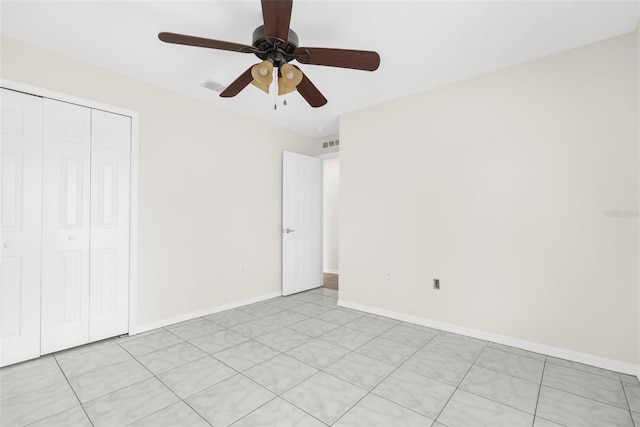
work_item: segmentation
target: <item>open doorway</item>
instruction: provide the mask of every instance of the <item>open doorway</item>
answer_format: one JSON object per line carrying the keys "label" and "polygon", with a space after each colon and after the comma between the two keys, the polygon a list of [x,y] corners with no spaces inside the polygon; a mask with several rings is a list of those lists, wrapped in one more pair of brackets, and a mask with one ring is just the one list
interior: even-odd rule
{"label": "open doorway", "polygon": [[323,287],[335,290],[339,289],[339,259],[338,252],[339,230],[339,159],[337,151],[333,157],[323,159],[323,219],[324,223],[323,232]]}

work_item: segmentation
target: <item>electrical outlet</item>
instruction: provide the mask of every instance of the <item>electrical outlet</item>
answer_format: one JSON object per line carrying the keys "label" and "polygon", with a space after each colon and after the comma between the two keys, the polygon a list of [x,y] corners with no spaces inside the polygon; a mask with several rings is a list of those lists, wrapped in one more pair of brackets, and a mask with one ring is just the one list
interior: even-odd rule
{"label": "electrical outlet", "polygon": [[247,273],[247,267],[243,265],[240,268],[240,274],[242,275],[246,275]]}
{"label": "electrical outlet", "polygon": [[392,280],[392,273],[388,272],[386,275],[386,280],[389,282],[393,281]]}
{"label": "electrical outlet", "polygon": [[433,279],[433,289],[438,290],[440,289],[440,283],[439,279]]}

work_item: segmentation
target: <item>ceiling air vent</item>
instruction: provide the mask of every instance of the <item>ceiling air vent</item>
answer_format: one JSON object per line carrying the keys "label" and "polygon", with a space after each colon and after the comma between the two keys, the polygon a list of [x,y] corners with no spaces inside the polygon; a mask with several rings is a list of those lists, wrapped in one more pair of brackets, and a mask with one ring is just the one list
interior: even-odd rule
{"label": "ceiling air vent", "polygon": [[334,140],[324,141],[322,144],[322,148],[325,149],[336,147],[340,146],[339,145],[339,139]]}
{"label": "ceiling air vent", "polygon": [[210,80],[208,80],[203,83],[202,84],[201,86],[219,93],[223,91],[226,87],[226,86],[220,83]]}

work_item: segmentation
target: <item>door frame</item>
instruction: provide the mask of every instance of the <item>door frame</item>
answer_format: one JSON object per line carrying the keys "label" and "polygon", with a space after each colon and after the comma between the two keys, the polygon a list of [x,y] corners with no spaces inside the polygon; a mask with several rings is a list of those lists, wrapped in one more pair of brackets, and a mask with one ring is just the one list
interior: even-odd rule
{"label": "door frame", "polygon": [[[337,151],[332,151],[327,153],[323,153],[315,156],[323,160],[323,178],[324,176],[324,160],[329,159],[340,158],[339,154],[339,150],[335,150]],[[323,236],[323,261],[322,259],[323,265],[323,274],[325,273],[324,266],[324,252],[326,241]],[[322,208],[324,214],[324,195],[325,189],[323,185],[323,201]],[[334,272],[332,271],[326,272],[332,274],[339,274],[339,270]],[[323,217],[323,233],[324,235],[324,219]],[[338,233],[339,235],[339,230]]]}
{"label": "door frame", "polygon": [[128,331],[129,335],[137,334],[138,256],[138,202],[139,148],[139,112],[83,98],[4,78],[0,78],[0,87],[42,97],[79,105],[131,117],[131,136],[130,203],[130,247],[129,286]]}

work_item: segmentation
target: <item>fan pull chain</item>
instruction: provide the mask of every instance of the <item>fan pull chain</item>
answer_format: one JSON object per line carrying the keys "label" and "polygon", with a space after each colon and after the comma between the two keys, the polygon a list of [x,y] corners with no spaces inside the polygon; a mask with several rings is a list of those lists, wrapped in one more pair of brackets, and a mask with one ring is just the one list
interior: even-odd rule
{"label": "fan pull chain", "polygon": [[277,72],[274,68],[274,70],[276,77],[274,80],[274,110],[277,110],[277,84],[278,86],[277,80]]}

